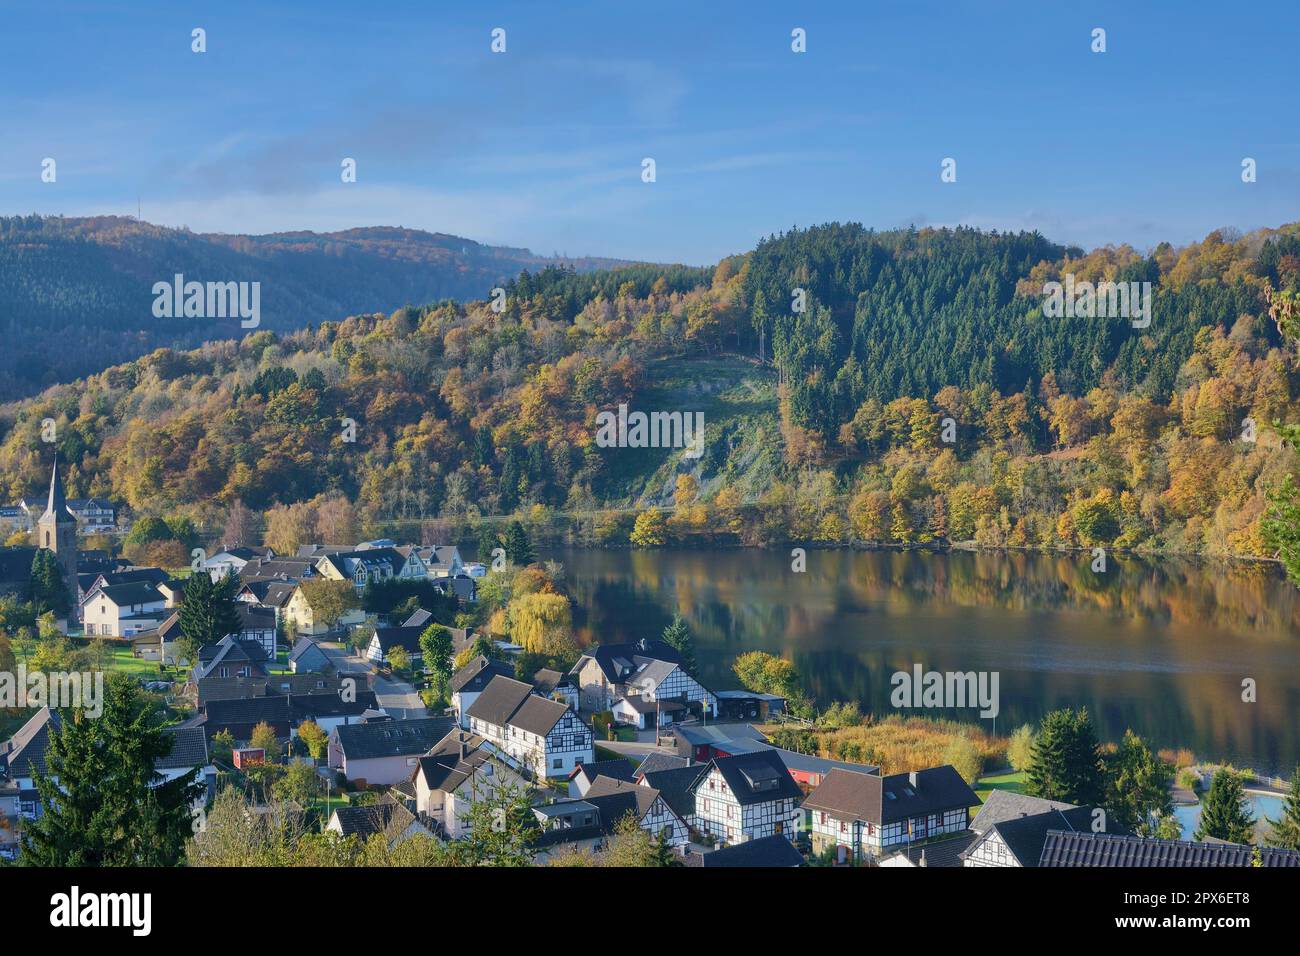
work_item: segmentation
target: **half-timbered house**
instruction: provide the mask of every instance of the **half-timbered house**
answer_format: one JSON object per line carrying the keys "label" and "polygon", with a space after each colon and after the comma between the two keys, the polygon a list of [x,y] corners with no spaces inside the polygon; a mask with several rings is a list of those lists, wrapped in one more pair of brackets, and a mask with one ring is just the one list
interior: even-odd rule
{"label": "half-timbered house", "polygon": [[565,778],[580,764],[594,760],[592,733],[569,706],[537,695],[532,685],[503,676],[496,676],[467,710],[471,731],[481,736],[509,761],[542,779]]}
{"label": "half-timbered house", "polygon": [[718,758],[710,762],[690,788],[694,798],[694,826],[723,844],[735,844],[762,837],[780,835],[794,841],[802,816],[799,804],[803,795],[777,754],[771,750]]}

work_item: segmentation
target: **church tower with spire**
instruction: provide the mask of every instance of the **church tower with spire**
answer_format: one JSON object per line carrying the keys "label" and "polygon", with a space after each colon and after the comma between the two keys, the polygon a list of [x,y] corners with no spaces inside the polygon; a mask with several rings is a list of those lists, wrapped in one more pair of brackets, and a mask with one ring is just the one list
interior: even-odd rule
{"label": "church tower with spire", "polygon": [[62,567],[65,582],[74,598],[77,592],[77,519],[68,508],[56,456],[53,468],[47,508],[38,521],[38,546],[54,551]]}

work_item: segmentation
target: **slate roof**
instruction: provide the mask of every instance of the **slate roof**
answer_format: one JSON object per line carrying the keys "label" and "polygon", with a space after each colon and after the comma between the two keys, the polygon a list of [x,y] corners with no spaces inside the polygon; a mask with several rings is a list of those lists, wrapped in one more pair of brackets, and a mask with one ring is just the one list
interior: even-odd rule
{"label": "slate roof", "polygon": [[695,814],[695,799],[692,787],[706,769],[707,765],[686,765],[674,768],[653,771],[644,775],[642,779],[645,784],[659,791],[667,804],[684,820]]}
{"label": "slate roof", "polygon": [[993,790],[987,797],[969,826],[971,830],[982,833],[995,825],[1004,821],[1043,813],[1052,810],[1068,810],[1076,808],[1072,804],[1001,790]]}
{"label": "slate roof", "polygon": [[987,829],[971,847],[969,852],[994,834],[1000,837],[1016,860],[1023,867],[1038,867],[1048,832],[1054,829],[1075,832],[1090,832],[1093,811],[1085,806],[1062,810],[1053,809],[1045,812],[1003,821]]}
{"label": "slate roof", "polygon": [[60,725],[60,717],[47,706],[38,711],[8,740],[0,744],[0,768],[6,768],[10,777],[33,776],[37,772],[46,772],[45,754],[49,741],[49,733],[51,725],[57,729]]}
{"label": "slate roof", "polygon": [[903,848],[891,855],[905,858],[918,866],[924,865],[929,868],[940,867],[964,867],[964,854],[980,839],[980,835],[971,830],[967,830],[951,838],[918,844]]}
{"label": "slate roof", "polygon": [[434,618],[430,611],[417,607],[415,611],[401,624],[405,627],[424,627]]}
{"label": "slate roof", "polygon": [[296,724],[309,719],[337,716],[360,716],[364,711],[377,707],[377,699],[374,691],[357,691],[355,701],[346,701],[337,693],[302,695],[280,695],[207,701],[205,708],[209,725],[218,729],[228,726],[254,724],[259,722]]}
{"label": "slate roof", "polygon": [[240,620],[240,631],[274,629],[276,625],[276,617],[274,609],[251,604],[242,600],[235,603],[236,612]]}
{"label": "slate roof", "polygon": [[[1071,832],[1053,829],[1048,831],[1038,865],[1045,867],[1169,867],[1192,868],[1215,867],[1249,867],[1254,865],[1255,848],[1244,845],[1165,840],[1087,831]],[[1262,847],[1258,849],[1261,866],[1300,868],[1300,851]]]}
{"label": "slate roof", "polygon": [[692,763],[689,758],[666,754],[656,751],[647,755],[635,769],[635,775],[643,775],[658,771],[679,768],[688,766]]}
{"label": "slate roof", "polygon": [[436,744],[429,753],[421,757],[411,779],[422,777],[425,784],[430,790],[452,792],[477,772],[481,766],[493,759],[490,751],[483,746],[483,737],[456,728]]}
{"label": "slate roof", "polygon": [[634,770],[633,764],[625,758],[596,761],[578,765],[569,776],[570,781],[581,776],[588,785],[600,776],[606,776],[617,780],[632,781]]}
{"label": "slate roof", "polygon": [[146,581],[140,581],[106,586],[97,590],[96,596],[102,595],[114,604],[119,607],[137,604],[165,603],[165,598],[158,590],[154,583]]}
{"label": "slate roof", "polygon": [[513,679],[514,671],[513,666],[490,660],[481,653],[456,672],[451,679],[450,688],[452,693],[468,692],[473,693],[481,692],[495,676],[501,676]]}
{"label": "slate roof", "polygon": [[548,696],[559,686],[565,683],[567,679],[567,675],[560,671],[547,668],[541,668],[533,676],[533,684],[540,693]]}
{"label": "slate roof", "polygon": [[155,760],[155,770],[196,768],[206,766],[209,762],[205,735],[201,727],[200,726],[167,728],[173,739],[173,747],[169,756]]}
{"label": "slate roof", "polygon": [[795,867],[803,865],[803,857],[787,838],[779,834],[749,841],[707,853],[691,853],[685,859],[685,866],[692,867]]}
{"label": "slate roof", "polygon": [[454,717],[432,717],[397,721],[388,720],[338,726],[333,732],[344,755],[350,760],[376,759],[397,756],[424,755],[454,727]]}
{"label": "slate roof", "polygon": [[595,810],[596,821],[588,826],[566,827],[544,830],[534,842],[534,846],[540,848],[612,834],[619,821],[629,813],[640,818],[637,796],[630,792],[617,792],[590,799],[586,797],[579,800],[560,800],[552,804],[533,808],[543,819],[556,815],[571,807]]}
{"label": "slate roof", "polygon": [[588,660],[594,660],[610,683],[622,683],[640,666],[654,660],[679,664],[683,661],[679,652],[665,641],[644,639],[633,643],[598,645],[588,649],[569,672],[578,673]]}
{"label": "slate roof", "polygon": [[413,656],[422,654],[419,639],[424,629],[420,627],[413,627],[402,626],[398,627],[376,627],[374,634],[378,638],[381,650],[385,655],[394,648],[400,646]]}
{"label": "slate roof", "polygon": [[590,802],[598,802],[599,798],[620,794],[630,793],[635,797],[638,819],[643,819],[650,811],[652,805],[660,795],[658,791],[652,787],[636,784],[627,780],[601,775],[596,777],[582,798]]}
{"label": "slate roof", "polygon": [[519,707],[508,720],[509,725],[544,738],[565,715],[569,709],[568,705],[530,693]]}
{"label": "slate roof", "polygon": [[259,676],[265,676],[265,669],[260,665],[267,660],[265,650],[257,641],[241,641],[234,635],[227,635],[215,644],[203,647],[200,651],[200,663],[192,669],[194,681],[202,680],[215,672],[219,665],[224,664],[230,665],[246,663],[254,664]]}
{"label": "slate roof", "polygon": [[0,582],[5,582],[11,584],[25,584],[30,581],[32,565],[37,548],[19,545],[18,547],[0,549]]}
{"label": "slate roof", "polygon": [[905,820],[911,817],[947,810],[979,805],[980,800],[950,764],[916,772],[896,774],[885,777],[834,768],[823,778],[821,783],[803,803],[805,809],[824,811],[842,819],[850,819],[881,825]]}
{"label": "slate roof", "polygon": [[289,661],[296,661],[302,658],[307,652],[312,651],[324,657],[328,660],[328,656],[319,647],[317,643],[306,637],[300,637],[294,645],[289,654]]}
{"label": "slate roof", "polygon": [[720,772],[733,796],[742,806],[768,802],[786,798],[800,799],[803,795],[779,755],[772,751],[764,751],[755,753],[714,758],[691,787],[697,793],[711,770],[716,769]]}
{"label": "slate roof", "polygon": [[383,833],[393,840],[419,819],[405,807],[386,794],[373,805],[356,807],[343,807],[334,812],[344,836],[357,836],[363,840],[375,834]]}
{"label": "slate roof", "polygon": [[532,693],[533,689],[531,685],[505,676],[495,676],[466,712],[469,716],[499,726],[504,726]]}

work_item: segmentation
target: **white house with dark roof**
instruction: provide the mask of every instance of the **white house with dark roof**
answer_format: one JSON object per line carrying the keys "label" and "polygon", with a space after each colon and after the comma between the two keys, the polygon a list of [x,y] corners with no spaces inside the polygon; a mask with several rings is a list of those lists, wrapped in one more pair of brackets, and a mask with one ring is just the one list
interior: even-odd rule
{"label": "white house with dark roof", "polygon": [[471,731],[481,736],[509,761],[526,769],[539,779],[566,778],[580,764],[594,760],[593,734],[568,705],[544,698],[535,693],[532,685],[503,676],[495,676],[467,711]]}
{"label": "white house with dark roof", "polygon": [[326,829],[343,837],[354,837],[363,842],[377,834],[382,834],[390,848],[417,835],[432,837],[432,833],[408,808],[388,794],[383,794],[376,803],[368,806],[355,806],[341,807],[332,813]]}
{"label": "white house with dark roof", "polygon": [[590,785],[581,798],[590,802],[598,798],[623,793],[632,793],[636,801],[636,818],[639,826],[657,839],[662,833],[669,845],[678,848],[686,846],[689,842],[689,827],[687,821],[680,816],[654,787],[608,776],[600,775]]}
{"label": "white house with dark roof", "polygon": [[491,660],[480,653],[456,672],[450,681],[451,701],[456,713],[458,725],[465,729],[469,728],[468,710],[495,677],[500,676],[513,678],[515,671],[513,665]]}
{"label": "white house with dark roof", "polygon": [[471,828],[470,811],[475,803],[491,798],[503,787],[528,788],[525,779],[495,755],[481,736],[456,728],[419,758],[413,777],[416,809],[421,818],[436,824],[448,839],[463,839]]}
{"label": "white house with dark roof", "polygon": [[[692,823],[697,829],[710,835],[721,844],[732,845],[763,837],[778,835],[794,841],[802,818],[800,804],[803,794],[774,750],[760,752],[715,758],[702,771],[690,788],[694,798],[695,817]],[[659,774],[649,777],[651,783]]]}
{"label": "white house with dark roof", "polygon": [[154,584],[141,581],[97,588],[81,606],[86,636],[130,637],[142,631],[153,629],[169,616],[168,599]]}
{"label": "white house with dark roof", "polygon": [[271,548],[233,547],[221,551],[206,558],[202,563],[202,568],[208,572],[215,583],[228,575],[240,575],[248,563],[272,557],[274,553]]}
{"label": "white house with dark roof", "polygon": [[859,858],[874,858],[899,847],[932,838],[960,833],[968,828],[970,807],[979,805],[980,800],[952,766],[946,765],[919,771],[883,776],[833,768],[803,803],[803,809],[811,814],[811,835],[814,852],[822,852],[831,847],[844,847],[846,854]]}

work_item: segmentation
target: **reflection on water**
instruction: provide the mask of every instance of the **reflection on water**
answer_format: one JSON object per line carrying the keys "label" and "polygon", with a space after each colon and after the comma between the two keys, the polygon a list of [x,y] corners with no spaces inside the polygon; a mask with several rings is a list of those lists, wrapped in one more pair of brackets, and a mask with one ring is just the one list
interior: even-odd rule
{"label": "reflection on water", "polygon": [[[818,703],[854,699],[872,713],[891,713],[889,675],[921,663],[927,670],[1000,672],[1001,714],[984,725],[1002,734],[1057,707],[1087,705],[1106,739],[1116,739],[1130,726],[1158,747],[1190,747],[1198,756],[1288,775],[1300,759],[1300,594],[1271,566],[1111,556],[1106,574],[1093,574],[1088,555],[811,551],[805,573],[793,573],[786,552],[746,550],[641,552],[568,550],[546,555],[563,562],[576,601],[580,636],[609,642],[656,635],[678,611],[694,628],[703,680],[720,689],[736,685],[729,668],[736,654],[756,648],[792,657]],[[1257,681],[1257,703],[1241,702],[1243,678]],[[947,714],[975,721],[971,712]]]}

